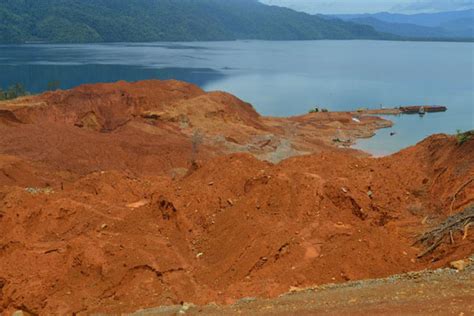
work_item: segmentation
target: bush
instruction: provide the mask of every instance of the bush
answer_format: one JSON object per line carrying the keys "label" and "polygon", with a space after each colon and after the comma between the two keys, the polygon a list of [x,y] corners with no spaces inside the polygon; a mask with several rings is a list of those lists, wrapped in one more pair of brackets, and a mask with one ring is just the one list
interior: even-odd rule
{"label": "bush", "polygon": [[11,86],[6,90],[1,89],[0,87],[0,101],[3,100],[11,100],[19,97],[24,96],[29,94],[26,90],[22,84],[18,83]]}
{"label": "bush", "polygon": [[474,137],[474,130],[471,130],[463,133],[461,130],[457,130],[456,139],[458,144],[461,145],[466,142],[470,140],[473,135]]}

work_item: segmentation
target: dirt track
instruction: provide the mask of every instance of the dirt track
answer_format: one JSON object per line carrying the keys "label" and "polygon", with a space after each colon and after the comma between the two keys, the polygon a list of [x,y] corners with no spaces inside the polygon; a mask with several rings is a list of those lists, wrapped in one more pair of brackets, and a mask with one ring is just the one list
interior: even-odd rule
{"label": "dirt track", "polygon": [[344,283],[339,285],[329,285],[308,289],[296,289],[292,292],[273,299],[243,298],[233,305],[225,306],[210,305],[206,306],[196,306],[189,304],[154,308],[136,312],[130,315],[136,316],[169,315],[298,315],[443,315],[471,315],[474,311],[474,265],[463,271],[444,269],[392,276],[386,279],[368,280]]}
{"label": "dirt track", "polygon": [[202,305],[211,302],[231,304],[244,297],[276,297],[292,288],[389,276],[398,273],[443,267],[453,260],[465,258],[473,253],[474,233],[454,232],[453,239],[423,258],[416,258],[424,247],[412,244],[418,235],[474,202],[474,140],[459,145],[453,137],[438,134],[393,156],[375,159],[355,150],[338,148],[335,138],[366,136],[389,123],[376,118],[360,117],[361,124],[352,120],[354,113],[320,113],[290,118],[265,118],[257,114],[251,106],[230,95],[221,92],[207,93],[186,83],[150,81],[132,84],[123,83],[87,86],[0,104],[0,311],[8,314],[20,308],[33,314],[110,313],[132,312],[142,308],[179,304],[184,301]]}

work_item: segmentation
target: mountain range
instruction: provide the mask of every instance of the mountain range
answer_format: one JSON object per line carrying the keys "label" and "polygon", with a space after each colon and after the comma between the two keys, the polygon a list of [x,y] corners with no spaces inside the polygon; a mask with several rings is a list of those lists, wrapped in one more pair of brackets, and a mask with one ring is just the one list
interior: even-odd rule
{"label": "mountain range", "polygon": [[373,27],[376,31],[388,33],[404,37],[415,38],[445,38],[470,39],[474,38],[474,9],[455,11],[446,12],[413,14],[409,15],[405,14],[397,14],[385,12],[369,14],[334,15],[336,18]]}

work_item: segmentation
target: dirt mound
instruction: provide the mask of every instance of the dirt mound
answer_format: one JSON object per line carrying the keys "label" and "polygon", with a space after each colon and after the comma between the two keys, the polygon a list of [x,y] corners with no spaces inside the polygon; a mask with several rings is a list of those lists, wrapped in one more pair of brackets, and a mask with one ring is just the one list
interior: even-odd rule
{"label": "dirt mound", "polygon": [[[448,215],[474,202],[474,183],[470,183],[474,180],[474,147],[471,141],[461,144],[453,137],[441,134],[439,135],[434,135],[414,146],[406,149],[394,155],[384,158],[392,161],[393,165],[396,165],[396,161],[416,161],[417,170],[422,170],[434,180],[428,184],[426,179],[421,180],[425,182],[424,187],[430,194],[439,198],[443,203],[433,208],[438,212],[442,212]],[[405,168],[405,164],[399,164],[399,168]],[[413,192],[420,195],[423,192]]]}
{"label": "dirt mound", "polygon": [[[251,105],[223,92],[206,93],[194,85],[176,81],[152,81],[131,83],[121,82],[110,84],[85,85],[68,91],[57,91],[0,103],[0,133],[7,136],[0,138],[2,153],[19,156],[26,159],[38,161],[83,174],[94,170],[126,169],[134,173],[144,173],[134,162],[138,158],[154,163],[145,163],[147,171],[154,170],[154,174],[166,174],[176,169],[189,167],[193,160],[206,158],[218,152],[249,152],[261,159],[277,162],[291,156],[324,150],[332,150],[341,144],[348,145],[357,137],[368,137],[377,129],[391,124],[387,121],[372,117],[361,117],[358,123],[350,119],[357,114],[345,113],[319,113],[293,118],[273,118],[261,117]],[[330,126],[335,121],[339,122],[337,127]]]}
{"label": "dirt mound", "polygon": [[[461,258],[472,252],[473,234],[464,240],[455,234],[455,244],[433,253],[429,258],[415,259],[422,249],[412,245],[415,237],[444,216],[432,206],[448,205],[454,189],[445,198],[429,188],[436,183],[438,177],[418,159],[399,167],[400,161],[392,157],[380,159],[358,158],[348,154],[326,152],[322,154],[292,158],[276,165],[260,161],[247,154],[239,154],[211,159],[184,178],[173,181],[168,177],[133,177],[122,172],[95,172],[47,190],[43,187],[32,190],[9,186],[2,198],[0,277],[4,280],[2,306],[8,311],[19,308],[37,313],[106,312],[132,311],[139,308],[190,301],[196,303],[220,302],[229,303],[243,296],[274,296],[294,287],[386,276],[396,273],[442,266],[451,260]],[[436,142],[453,154],[470,152],[474,146],[472,141],[459,147],[449,138],[433,138],[408,151],[399,154],[405,163],[416,151],[422,155]],[[443,156],[436,162],[456,171],[460,164],[455,160]],[[470,189],[458,197],[460,205],[473,198]],[[472,163],[468,170],[454,181],[465,182],[473,171]],[[431,221],[421,224],[427,215]]]}
{"label": "dirt mound", "polygon": [[155,81],[151,80],[135,83],[119,82],[112,84],[104,84],[84,85],[71,90],[50,92],[38,96],[28,97],[12,102],[17,117],[24,122],[48,122],[65,123],[82,127],[88,127],[88,123],[93,123],[93,129],[105,132],[113,131],[144,111],[151,109],[162,109],[167,104],[178,100],[191,98],[205,93],[196,86],[177,81]]}
{"label": "dirt mound", "polygon": [[21,122],[11,111],[5,110],[0,110],[0,124],[6,124],[4,125],[15,123],[21,123]]}
{"label": "dirt mound", "polygon": [[[223,92],[206,93],[191,85],[175,82],[145,82],[87,86],[70,91],[50,93],[1,104],[22,123],[10,121],[0,126],[0,311],[7,314],[19,308],[34,314],[62,314],[102,312],[130,312],[141,308],[177,304],[184,301],[200,304],[212,302],[229,303],[246,296],[272,297],[295,287],[387,276],[396,273],[439,267],[473,253],[474,234],[454,232],[452,244],[446,243],[427,256],[416,258],[425,249],[413,243],[417,237],[474,202],[474,140],[458,144],[453,136],[437,135],[392,156],[374,159],[337,149],[327,137],[334,137],[333,123],[348,134],[364,133],[385,123],[365,116],[357,124],[351,113],[325,113],[289,118],[267,118],[259,116],[251,106]],[[262,160],[270,155],[286,157],[311,151],[316,153],[287,159],[277,164]]]}

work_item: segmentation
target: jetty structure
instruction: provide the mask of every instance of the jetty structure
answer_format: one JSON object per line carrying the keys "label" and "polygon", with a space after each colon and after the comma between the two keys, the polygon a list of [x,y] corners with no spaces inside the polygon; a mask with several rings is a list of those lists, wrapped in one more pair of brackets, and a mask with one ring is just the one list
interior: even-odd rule
{"label": "jetty structure", "polygon": [[412,105],[410,106],[406,106],[390,107],[378,109],[365,109],[357,110],[358,115],[359,114],[382,115],[389,115],[412,114],[429,113],[440,112],[444,112],[448,110],[447,106],[435,105]]}
{"label": "jetty structure", "polygon": [[421,105],[417,106],[405,106],[399,107],[400,112],[403,114],[417,114],[421,113],[438,112],[443,112],[447,111],[447,107],[445,106],[440,106],[436,105],[432,106],[426,105]]}

